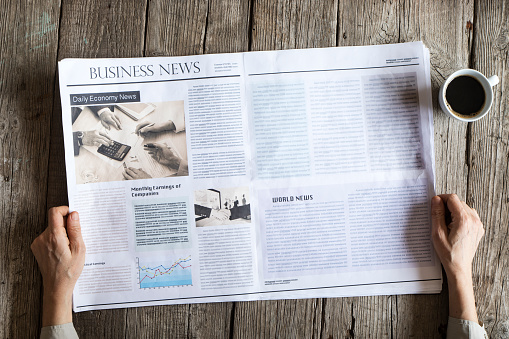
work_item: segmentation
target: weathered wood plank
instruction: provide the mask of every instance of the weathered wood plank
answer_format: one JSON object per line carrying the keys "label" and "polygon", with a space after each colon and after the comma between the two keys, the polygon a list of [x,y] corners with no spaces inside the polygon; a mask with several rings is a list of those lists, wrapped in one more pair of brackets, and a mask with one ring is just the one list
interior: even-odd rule
{"label": "weathered wood plank", "polygon": [[507,244],[509,219],[509,142],[509,100],[506,94],[509,83],[508,61],[509,51],[509,1],[477,1],[475,9],[476,16],[473,27],[474,35],[474,52],[472,58],[472,68],[478,70],[487,76],[497,74],[501,82],[493,88],[495,101],[488,115],[479,121],[472,123],[469,135],[470,146],[467,203],[476,208],[485,226],[486,232],[474,262],[474,283],[479,319],[485,323],[490,338],[509,338],[509,295],[507,288],[509,281],[509,252]]}
{"label": "weathered wood plank", "polygon": [[359,302],[359,298],[352,297],[350,298],[336,298],[322,299],[322,304],[323,304],[321,317],[322,319],[320,338],[353,338],[357,335],[356,326],[359,326],[359,322],[366,324],[365,319],[360,319],[354,310],[354,305]]}
{"label": "weathered wood plank", "polygon": [[152,0],[149,2],[146,40],[147,38],[145,56],[165,56],[188,55],[202,54],[204,49],[204,41],[206,29],[208,8],[208,2],[199,0],[181,1],[170,1]]}
{"label": "weathered wood plank", "polygon": [[272,1],[270,0],[261,0],[253,2],[253,13],[251,46],[251,50],[273,50],[297,48],[328,47],[336,45],[337,12],[338,0],[317,1],[301,0],[297,1],[283,0]]}
{"label": "weathered wood plank", "polygon": [[[473,21],[473,1],[467,2],[459,1],[431,2],[424,0],[420,1],[405,1],[401,3],[400,22],[400,42],[422,40],[430,50],[431,58],[431,74],[434,114],[436,173],[436,187],[437,193],[458,193],[460,197],[465,198],[468,168],[466,163],[467,141],[466,137],[467,125],[461,122],[451,119],[440,110],[437,99],[438,91],[440,86],[447,76],[456,70],[468,67],[469,62],[472,34],[467,23]],[[393,305],[393,333],[396,338],[418,337],[435,338],[444,336],[447,322],[448,302],[447,284],[443,284],[444,289],[440,295],[429,295],[425,296],[413,295],[397,296],[396,301]]]}
{"label": "weathered wood plank", "polygon": [[289,300],[259,301],[236,303],[234,321],[233,338],[318,338],[320,335],[320,324],[322,316],[322,299],[302,299],[300,300]]}
{"label": "weathered wood plank", "polygon": [[48,172],[48,154],[50,119],[52,109],[55,72],[55,64],[58,44],[59,2],[43,0],[34,2],[0,1],[0,109],[0,311],[1,316],[0,337],[11,338],[38,337],[40,328],[41,277],[30,249],[31,241],[46,227],[45,214],[46,184]]}
{"label": "weathered wood plank", "polygon": [[399,32],[401,5],[399,1],[362,2],[357,4],[349,3],[351,2],[340,1],[338,11],[338,21],[337,46],[346,46],[369,45],[395,43],[399,42]]}
{"label": "weathered wood plank", "polygon": [[179,305],[167,307],[157,306],[127,309],[127,315],[128,337],[139,338],[187,338],[188,328],[189,309],[188,305]]}
{"label": "weathered wood plank", "polygon": [[209,8],[205,36],[204,53],[220,53],[243,52],[248,51],[249,47],[250,0],[239,1],[235,0],[209,0]]}
{"label": "weathered wood plank", "polygon": [[[93,58],[134,57],[143,56],[145,29],[146,1],[128,0],[113,2],[108,2],[89,0],[75,1],[63,2],[60,29],[58,59],[73,57]],[[58,93],[58,88],[54,88],[57,93],[53,111],[51,135],[50,168],[47,203],[48,207],[67,203],[65,179],[65,168],[63,146],[60,99]],[[78,334],[83,337],[112,338],[125,337],[127,328],[127,309],[114,310],[85,312],[74,314],[73,321]]]}

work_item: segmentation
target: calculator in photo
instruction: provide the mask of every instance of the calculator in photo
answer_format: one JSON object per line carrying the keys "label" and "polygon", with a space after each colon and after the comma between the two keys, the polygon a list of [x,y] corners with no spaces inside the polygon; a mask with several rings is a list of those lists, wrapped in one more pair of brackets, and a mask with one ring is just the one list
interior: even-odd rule
{"label": "calculator in photo", "polygon": [[119,161],[122,161],[125,157],[131,148],[131,146],[119,143],[120,142],[114,141],[113,140],[114,144],[110,146],[101,145],[98,149],[98,153],[100,153],[106,156]]}

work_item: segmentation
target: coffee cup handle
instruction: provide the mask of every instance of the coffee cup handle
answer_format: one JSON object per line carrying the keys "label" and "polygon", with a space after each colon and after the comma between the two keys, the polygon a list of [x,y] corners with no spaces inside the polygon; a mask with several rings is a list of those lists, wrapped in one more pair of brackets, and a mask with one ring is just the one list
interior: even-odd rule
{"label": "coffee cup handle", "polygon": [[494,75],[492,76],[487,79],[490,84],[491,88],[492,87],[498,84],[499,83],[499,79],[497,75]]}

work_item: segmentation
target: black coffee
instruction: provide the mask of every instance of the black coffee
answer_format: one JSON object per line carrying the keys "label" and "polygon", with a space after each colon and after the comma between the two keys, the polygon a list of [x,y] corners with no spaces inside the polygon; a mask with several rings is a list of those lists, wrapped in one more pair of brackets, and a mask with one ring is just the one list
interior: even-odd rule
{"label": "black coffee", "polygon": [[461,115],[472,116],[478,113],[484,107],[486,96],[483,86],[478,80],[473,77],[466,75],[455,77],[448,85],[446,91],[446,100],[452,110]]}

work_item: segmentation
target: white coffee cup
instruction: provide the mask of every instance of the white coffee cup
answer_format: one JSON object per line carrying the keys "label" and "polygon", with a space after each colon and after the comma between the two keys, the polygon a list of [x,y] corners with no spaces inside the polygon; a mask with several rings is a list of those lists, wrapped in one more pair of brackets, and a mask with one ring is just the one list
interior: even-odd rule
{"label": "white coffee cup", "polygon": [[[450,75],[442,85],[439,92],[439,102],[443,111],[452,117],[461,121],[470,122],[478,120],[485,116],[491,108],[493,101],[493,92],[492,87],[499,83],[499,79],[497,75],[494,75],[488,78],[478,71],[471,69],[461,69]],[[470,116],[461,115],[453,110],[447,101],[446,96],[447,88],[451,81],[460,76],[465,76],[465,75],[476,79],[483,87],[485,95],[485,101],[483,107],[476,113]]]}

